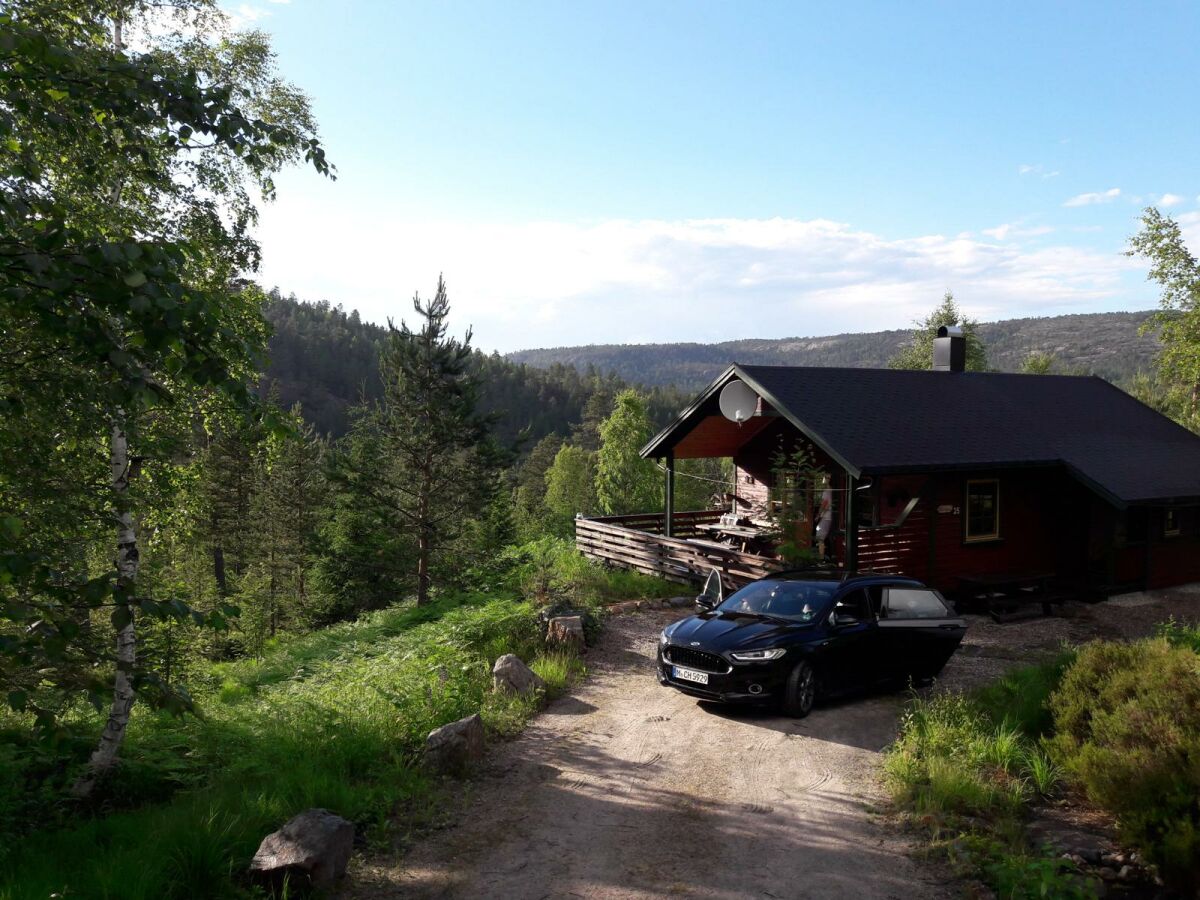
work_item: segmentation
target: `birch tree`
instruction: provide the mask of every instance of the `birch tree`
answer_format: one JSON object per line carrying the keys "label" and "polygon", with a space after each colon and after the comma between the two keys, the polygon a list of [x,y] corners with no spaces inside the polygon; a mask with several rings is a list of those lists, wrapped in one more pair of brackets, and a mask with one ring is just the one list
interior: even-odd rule
{"label": "birch tree", "polygon": [[[254,195],[272,195],[271,173],[300,158],[329,173],[302,95],[276,90],[268,54],[249,52],[235,39],[199,37],[142,52],[129,52],[123,36],[143,6],[17,0],[0,14],[0,328],[7,340],[0,372],[0,442],[9,461],[36,447],[42,471],[58,474],[71,454],[83,467],[71,501],[83,515],[78,526],[62,511],[60,545],[72,546],[87,521],[105,517],[115,528],[115,553],[110,570],[64,572],[61,555],[24,537],[33,501],[48,497],[43,476],[31,466],[29,482],[0,479],[7,524],[0,539],[0,628],[1,678],[40,662],[61,673],[65,690],[86,690],[95,703],[110,693],[109,715],[81,794],[116,761],[135,694],[166,703],[177,702],[137,660],[136,616],[206,618],[175,601],[167,602],[140,593],[137,476],[150,428],[193,398],[218,397],[227,408],[252,409],[247,380],[265,335],[258,292],[238,286],[237,278],[257,266],[257,248],[249,232],[256,213]],[[81,638],[79,611],[110,609],[116,652],[102,657]],[[18,685],[7,694],[9,704],[50,723],[53,713]],[[114,675],[106,690],[92,678],[67,674],[107,660]],[[45,444],[25,433],[23,421],[55,428],[55,439]],[[216,10],[207,3],[180,4],[195,23]],[[98,439],[107,443],[107,479],[102,479]],[[273,99],[287,99],[272,117],[266,111]],[[250,97],[257,85],[272,96]]]}
{"label": "birch tree", "polygon": [[1140,257],[1151,263],[1147,276],[1161,287],[1160,310],[1148,325],[1148,329],[1158,329],[1164,347],[1159,357],[1159,379],[1169,392],[1183,394],[1183,401],[1178,416],[1182,422],[1194,431],[1200,431],[1200,262],[1187,245],[1178,222],[1152,207],[1145,210],[1140,231],[1131,238],[1127,255]]}

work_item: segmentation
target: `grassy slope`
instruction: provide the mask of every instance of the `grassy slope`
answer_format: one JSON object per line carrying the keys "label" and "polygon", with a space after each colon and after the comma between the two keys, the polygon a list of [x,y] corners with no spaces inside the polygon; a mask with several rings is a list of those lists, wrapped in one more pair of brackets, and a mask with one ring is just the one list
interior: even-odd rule
{"label": "grassy slope", "polygon": [[[135,807],[59,829],[22,837],[0,861],[0,897],[103,897],[124,898],[228,896],[239,890],[237,879],[263,835],[303,808],[323,806],[366,826],[382,825],[399,801],[419,802],[429,788],[414,763],[428,730],[481,709],[491,730],[510,733],[532,711],[531,705],[490,695],[490,661],[505,651],[530,659],[540,643],[531,607],[514,601],[494,600],[462,605],[447,600],[428,608],[400,607],[306,636],[283,641],[261,662],[247,661],[214,666],[211,683],[197,698],[205,716],[177,719],[140,710],[131,727],[125,752],[128,763],[110,798],[112,805]],[[561,688],[572,664],[553,656],[535,664],[553,687]],[[94,735],[95,721],[76,723]],[[0,757],[0,786],[5,782],[4,760]],[[9,769],[9,786],[21,788]]]}

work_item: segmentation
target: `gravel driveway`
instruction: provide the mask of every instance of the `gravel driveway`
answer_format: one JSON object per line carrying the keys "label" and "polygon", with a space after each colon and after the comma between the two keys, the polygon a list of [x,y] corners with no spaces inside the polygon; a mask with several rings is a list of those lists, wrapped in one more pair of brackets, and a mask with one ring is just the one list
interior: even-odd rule
{"label": "gravel driveway", "polygon": [[421,840],[401,858],[372,858],[354,863],[343,895],[351,897],[566,898],[743,897],[902,898],[943,896],[936,873],[911,861],[900,838],[871,811],[883,797],[878,782],[880,752],[893,738],[902,695],[877,696],[819,708],[799,722],[768,713],[711,708],[657,683],[651,667],[660,628],[687,611],[640,612],[611,619],[600,644],[586,657],[591,675],[569,695],[550,704],[516,741],[494,748],[450,818],[456,823]]}

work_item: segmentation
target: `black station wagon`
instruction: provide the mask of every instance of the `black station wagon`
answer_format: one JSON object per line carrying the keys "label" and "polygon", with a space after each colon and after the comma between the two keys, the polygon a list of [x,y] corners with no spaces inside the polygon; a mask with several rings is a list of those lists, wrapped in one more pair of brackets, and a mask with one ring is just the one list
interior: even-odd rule
{"label": "black station wagon", "polygon": [[937,675],[961,642],[967,624],[951,610],[940,593],[913,579],[866,573],[848,574],[835,570],[807,570],[775,574],[751,583],[724,598],[719,573],[713,570],[697,603],[699,613],[669,626],[661,633],[657,657],[659,682],[704,700],[719,702],[778,702],[788,715],[807,716],[817,697],[866,688],[883,683],[903,684],[927,680]]}

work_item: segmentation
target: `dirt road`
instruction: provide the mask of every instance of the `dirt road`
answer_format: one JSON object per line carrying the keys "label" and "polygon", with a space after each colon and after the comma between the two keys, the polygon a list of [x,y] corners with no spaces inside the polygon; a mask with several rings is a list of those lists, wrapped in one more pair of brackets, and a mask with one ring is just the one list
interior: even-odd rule
{"label": "dirt road", "polygon": [[562,898],[741,897],[897,898],[942,896],[935,874],[911,861],[896,837],[871,812],[878,799],[879,751],[893,738],[901,697],[873,697],[816,709],[807,719],[797,721],[762,712],[735,712],[707,707],[656,682],[651,665],[660,627],[682,613],[637,613],[611,620],[600,645],[588,654],[589,678],[570,695],[553,702],[516,741],[494,749],[451,826],[424,839],[399,859],[372,859],[354,864],[344,894],[348,897]]}

